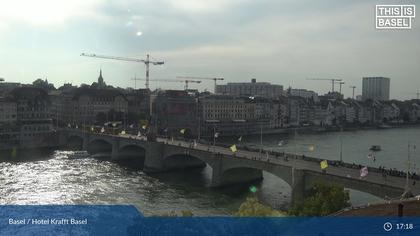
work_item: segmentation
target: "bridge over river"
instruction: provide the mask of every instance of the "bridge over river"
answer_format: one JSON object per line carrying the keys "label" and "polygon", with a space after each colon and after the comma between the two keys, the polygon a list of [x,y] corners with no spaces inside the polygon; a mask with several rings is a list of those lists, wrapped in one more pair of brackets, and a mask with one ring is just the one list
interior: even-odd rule
{"label": "bridge over river", "polygon": [[[365,178],[360,178],[360,166],[346,163],[335,164],[332,161],[324,173],[320,168],[320,159],[282,153],[263,152],[264,154],[257,151],[239,149],[235,154],[227,147],[215,146],[199,143],[195,144],[187,141],[158,138],[155,142],[147,141],[145,137],[139,137],[132,135],[116,135],[93,133],[67,129],[60,131],[59,139],[60,145],[71,144],[87,151],[91,154],[106,154],[112,161],[119,161],[128,159],[133,160],[147,173],[162,172],[209,166],[212,170],[212,176],[211,187],[219,187],[248,182],[262,179],[264,170],[284,180],[292,188],[292,200],[301,199],[306,191],[312,187],[314,183],[321,181],[341,184],[345,187],[372,194],[381,198],[394,198],[399,197],[404,193],[406,184],[406,176],[385,175],[376,168],[368,168],[369,173]],[[407,184],[414,195],[420,195],[420,187],[411,177]]]}

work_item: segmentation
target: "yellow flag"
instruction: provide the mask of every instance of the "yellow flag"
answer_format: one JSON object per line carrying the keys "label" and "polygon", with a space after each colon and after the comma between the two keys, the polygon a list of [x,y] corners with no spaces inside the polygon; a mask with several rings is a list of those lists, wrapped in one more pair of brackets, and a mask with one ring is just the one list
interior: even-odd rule
{"label": "yellow flag", "polygon": [[185,131],[185,129],[181,129],[180,132],[181,134],[185,134],[186,129]]}
{"label": "yellow flag", "polygon": [[121,135],[125,135],[126,134],[125,130],[122,130],[121,133]]}
{"label": "yellow flag", "polygon": [[324,160],[320,162],[320,168],[323,170],[327,168],[328,167],[328,163],[327,160]]}
{"label": "yellow flag", "polygon": [[91,131],[93,132],[94,131],[94,127],[91,127]]}
{"label": "yellow flag", "polygon": [[237,151],[237,149],[236,145],[232,145],[230,148],[230,150],[234,153],[238,152]]}
{"label": "yellow flag", "polygon": [[142,125],[142,129],[146,129],[147,127],[147,125]]}

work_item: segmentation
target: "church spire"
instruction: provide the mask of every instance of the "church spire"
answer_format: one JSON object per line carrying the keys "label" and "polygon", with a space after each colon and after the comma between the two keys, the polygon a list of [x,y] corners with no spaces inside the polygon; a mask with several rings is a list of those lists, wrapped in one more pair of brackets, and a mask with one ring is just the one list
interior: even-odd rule
{"label": "church spire", "polygon": [[100,74],[98,78],[98,82],[101,81],[103,81],[102,73],[102,69],[100,69]]}
{"label": "church spire", "polygon": [[100,69],[100,73],[98,79],[98,85],[100,86],[104,86],[105,85],[104,80],[102,76],[102,69]]}

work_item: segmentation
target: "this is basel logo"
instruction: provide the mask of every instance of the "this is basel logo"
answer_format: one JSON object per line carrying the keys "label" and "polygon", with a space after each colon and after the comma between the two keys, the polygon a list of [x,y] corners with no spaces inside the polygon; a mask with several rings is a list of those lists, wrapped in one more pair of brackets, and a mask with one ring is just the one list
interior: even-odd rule
{"label": "this is basel logo", "polygon": [[376,5],[376,29],[412,29],[412,21],[415,17],[415,5]]}

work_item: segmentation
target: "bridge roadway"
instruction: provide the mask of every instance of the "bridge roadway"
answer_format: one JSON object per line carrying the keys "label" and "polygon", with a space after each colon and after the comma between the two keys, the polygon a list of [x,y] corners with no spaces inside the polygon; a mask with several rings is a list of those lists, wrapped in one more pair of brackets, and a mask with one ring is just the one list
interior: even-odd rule
{"label": "bridge roadway", "polygon": [[[267,153],[264,149],[263,153],[239,149],[235,154],[228,147],[215,146],[206,144],[161,138],[157,138],[156,142],[148,142],[145,137],[139,137],[132,135],[115,135],[67,131],[64,143],[72,136],[82,137],[83,141],[83,148],[87,150],[90,142],[97,140],[105,140],[112,145],[112,160],[119,160],[116,149],[129,145],[137,145],[145,149],[144,172],[158,172],[191,167],[203,167],[204,162],[212,168],[212,186],[217,187],[262,179],[262,171],[266,171],[282,179],[291,186],[293,199],[301,199],[307,190],[312,187],[314,183],[321,181],[341,184],[345,187],[369,193],[382,198],[397,198],[403,194],[407,178],[388,175],[384,177],[382,173],[368,167],[369,171],[368,176],[360,178],[360,167],[353,168],[341,165],[329,165],[324,174],[320,168],[319,159],[290,154],[279,154],[275,155]],[[409,183],[410,191],[415,195],[420,195],[420,185],[410,178]],[[170,156],[178,156],[171,160]]]}

